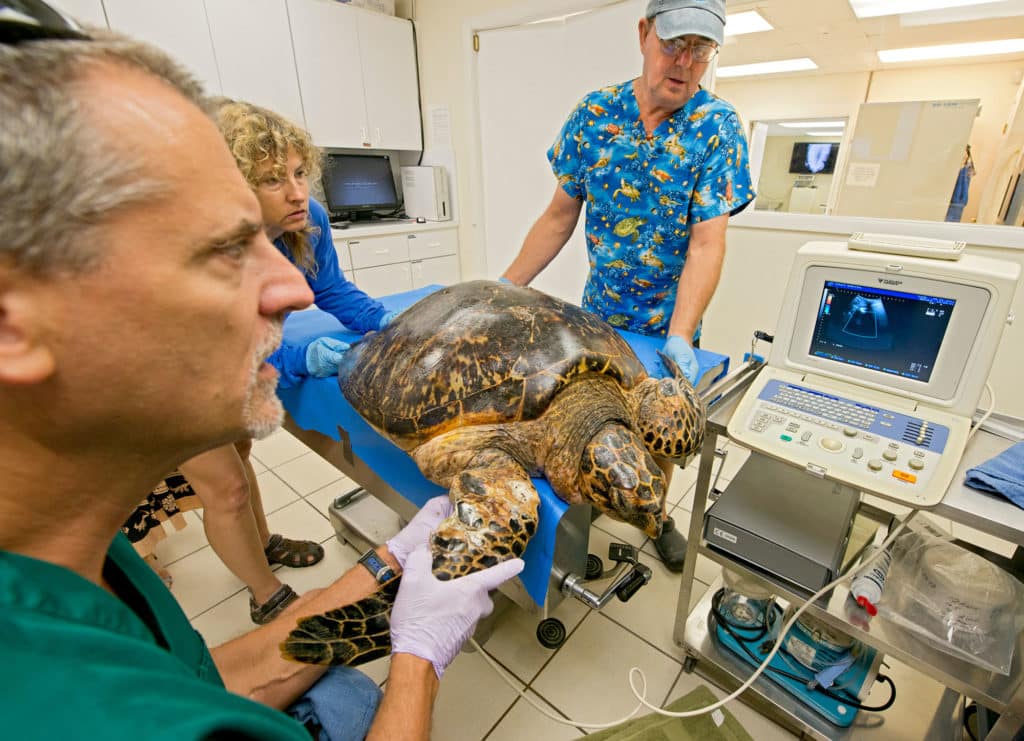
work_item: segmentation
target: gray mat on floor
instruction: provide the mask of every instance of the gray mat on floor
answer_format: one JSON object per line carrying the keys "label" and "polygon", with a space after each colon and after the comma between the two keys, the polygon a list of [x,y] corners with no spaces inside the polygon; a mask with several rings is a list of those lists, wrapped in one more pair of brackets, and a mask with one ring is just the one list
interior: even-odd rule
{"label": "gray mat on floor", "polygon": [[[715,711],[688,718],[671,718],[655,714],[640,717],[611,728],[583,737],[588,741],[752,741],[751,737],[725,706]],[[685,711],[710,705],[717,700],[709,688],[702,685],[669,705],[664,709],[676,712]]]}

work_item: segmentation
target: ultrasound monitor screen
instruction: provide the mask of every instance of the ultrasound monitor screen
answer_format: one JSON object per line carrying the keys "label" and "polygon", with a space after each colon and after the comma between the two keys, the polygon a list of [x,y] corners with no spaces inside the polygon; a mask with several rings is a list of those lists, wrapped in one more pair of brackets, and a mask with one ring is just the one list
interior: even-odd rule
{"label": "ultrasound monitor screen", "polygon": [[930,378],[956,302],[952,299],[875,288],[825,280],[808,354],[818,357],[927,383]]}
{"label": "ultrasound monitor screen", "polygon": [[323,186],[328,208],[332,213],[389,208],[394,209],[399,205],[389,157],[381,155],[363,155],[329,154],[324,169]]}

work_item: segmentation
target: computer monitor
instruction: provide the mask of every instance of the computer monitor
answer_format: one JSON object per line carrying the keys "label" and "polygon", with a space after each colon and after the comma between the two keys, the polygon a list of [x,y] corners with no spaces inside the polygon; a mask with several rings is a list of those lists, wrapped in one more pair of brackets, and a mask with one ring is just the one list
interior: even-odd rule
{"label": "computer monitor", "polygon": [[812,373],[903,396],[968,416],[973,415],[989,372],[1019,276],[1019,268],[1013,264],[972,255],[953,261],[849,250],[846,244],[821,242],[807,244],[798,252],[772,353],[772,365]]}
{"label": "computer monitor", "polygon": [[342,217],[353,220],[374,218],[374,211],[396,211],[400,206],[389,156],[382,154],[332,154],[326,155],[323,171],[322,185],[328,209],[332,216]]}
{"label": "computer monitor", "polygon": [[793,145],[789,173],[808,174],[829,174],[834,172],[839,146],[838,142],[798,142]]}

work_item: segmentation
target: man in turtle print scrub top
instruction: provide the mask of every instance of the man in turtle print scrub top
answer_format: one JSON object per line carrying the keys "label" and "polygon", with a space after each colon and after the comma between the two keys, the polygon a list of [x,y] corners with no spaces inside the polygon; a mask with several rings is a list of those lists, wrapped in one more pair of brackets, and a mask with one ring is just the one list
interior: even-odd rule
{"label": "man in turtle print scrub top", "polygon": [[[700,339],[700,321],[718,283],[725,252],[725,234],[729,216],[742,210],[755,197],[750,182],[747,145],[739,117],[731,105],[700,87],[699,82],[724,39],[725,0],[651,0],[638,26],[643,65],[640,77],[586,94],[571,113],[547,155],[558,182],[552,202],[530,230],[517,257],[502,277],[517,285],[526,285],[557,255],[574,231],[583,202],[587,204],[585,229],[590,268],[581,305],[618,328],[667,338],[663,350],[693,383],[699,367],[693,349]],[[655,545],[667,567],[681,572],[687,543],[669,517]]]}

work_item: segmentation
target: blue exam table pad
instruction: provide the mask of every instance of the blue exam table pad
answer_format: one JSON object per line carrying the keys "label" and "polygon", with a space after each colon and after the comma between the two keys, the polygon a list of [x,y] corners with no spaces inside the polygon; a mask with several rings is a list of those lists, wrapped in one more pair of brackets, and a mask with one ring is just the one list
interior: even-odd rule
{"label": "blue exam table pad", "polygon": [[[339,441],[338,426],[346,430],[353,453],[399,494],[420,507],[428,500],[448,492],[424,477],[411,457],[376,431],[358,414],[340,392],[337,376],[325,378],[308,378],[296,386],[278,391],[284,407],[299,428],[315,431]],[[531,479],[540,496],[538,529],[524,553],[525,568],[520,578],[529,595],[541,607],[545,603],[554,555],[556,526],[568,507],[552,490],[545,478]],[[329,336],[351,343],[360,339],[361,335],[346,329],[335,317],[317,309],[310,309],[290,314],[284,323],[284,342],[301,345],[320,337]],[[618,330],[631,346],[651,375],[657,377],[667,375],[656,354],[663,344],[663,339]],[[379,298],[388,310],[401,310],[443,287],[433,285]],[[729,360],[727,356],[696,349],[702,379],[705,373],[726,374]]]}

